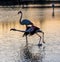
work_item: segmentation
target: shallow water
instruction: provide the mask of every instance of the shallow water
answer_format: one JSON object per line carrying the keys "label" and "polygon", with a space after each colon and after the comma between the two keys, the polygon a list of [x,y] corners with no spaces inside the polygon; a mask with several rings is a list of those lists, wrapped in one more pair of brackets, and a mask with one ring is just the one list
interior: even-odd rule
{"label": "shallow water", "polygon": [[[0,8],[0,62],[9,62],[7,61],[12,62],[60,62],[60,9],[58,8],[56,9],[55,7],[54,11],[54,13],[52,9],[53,8],[41,8],[43,9],[39,8]],[[23,13],[23,19],[26,18],[30,20],[34,23],[34,25],[40,28],[44,31],[44,40],[46,43],[42,45],[43,46],[39,48],[37,45],[39,41],[39,37],[35,35],[31,36],[28,36],[28,45],[27,47],[25,37],[22,37],[23,33],[19,32],[10,31],[11,28],[17,28],[15,29],[25,30],[25,26],[19,24],[19,21],[20,15],[17,14],[20,9]]]}

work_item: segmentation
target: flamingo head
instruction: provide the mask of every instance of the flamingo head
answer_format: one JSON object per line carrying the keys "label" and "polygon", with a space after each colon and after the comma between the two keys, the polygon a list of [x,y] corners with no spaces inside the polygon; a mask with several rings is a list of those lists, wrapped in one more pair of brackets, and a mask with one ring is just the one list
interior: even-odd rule
{"label": "flamingo head", "polygon": [[10,30],[17,31],[15,30],[17,29],[13,28],[9,30],[12,31]]}
{"label": "flamingo head", "polygon": [[23,12],[21,11],[19,11],[18,14]]}

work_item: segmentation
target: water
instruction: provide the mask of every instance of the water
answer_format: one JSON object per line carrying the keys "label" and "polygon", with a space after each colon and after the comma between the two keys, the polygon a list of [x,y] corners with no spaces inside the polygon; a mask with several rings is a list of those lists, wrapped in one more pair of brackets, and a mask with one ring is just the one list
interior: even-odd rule
{"label": "water", "polygon": [[[12,62],[60,62],[60,8],[55,8],[53,13],[52,8],[41,8],[43,9],[39,8],[0,8],[0,62],[9,62],[7,61]],[[27,47],[25,37],[22,37],[23,33],[19,32],[10,31],[11,28],[17,28],[15,29],[25,30],[25,26],[19,24],[19,21],[20,15],[17,14],[20,9],[23,13],[23,19],[26,18],[30,20],[34,23],[34,25],[40,28],[44,31],[45,35],[44,33],[44,39],[46,43],[44,44],[43,45],[43,46],[39,48],[37,45],[39,41],[39,37],[36,35],[31,36],[29,37],[28,35],[28,45]]]}

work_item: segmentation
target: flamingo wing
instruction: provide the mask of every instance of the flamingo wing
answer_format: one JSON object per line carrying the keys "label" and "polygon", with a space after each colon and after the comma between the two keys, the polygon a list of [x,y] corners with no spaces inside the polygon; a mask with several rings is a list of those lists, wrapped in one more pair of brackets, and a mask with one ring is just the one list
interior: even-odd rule
{"label": "flamingo wing", "polygon": [[33,24],[30,20],[26,19],[24,19],[23,21],[22,19],[22,24],[25,25],[32,25]]}

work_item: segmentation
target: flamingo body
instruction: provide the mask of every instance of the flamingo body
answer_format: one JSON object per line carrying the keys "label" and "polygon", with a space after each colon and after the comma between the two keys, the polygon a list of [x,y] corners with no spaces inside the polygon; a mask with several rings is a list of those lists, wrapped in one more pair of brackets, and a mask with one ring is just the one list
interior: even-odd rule
{"label": "flamingo body", "polygon": [[20,24],[25,25],[32,25],[34,23],[31,22],[29,22],[31,21],[27,19],[23,19]]}
{"label": "flamingo body", "polygon": [[52,7],[54,8],[54,3],[52,3]]}
{"label": "flamingo body", "polygon": [[38,32],[42,32],[38,27],[34,26],[30,27],[27,27],[25,31],[27,31],[22,35],[24,36],[29,35],[33,35]]}

